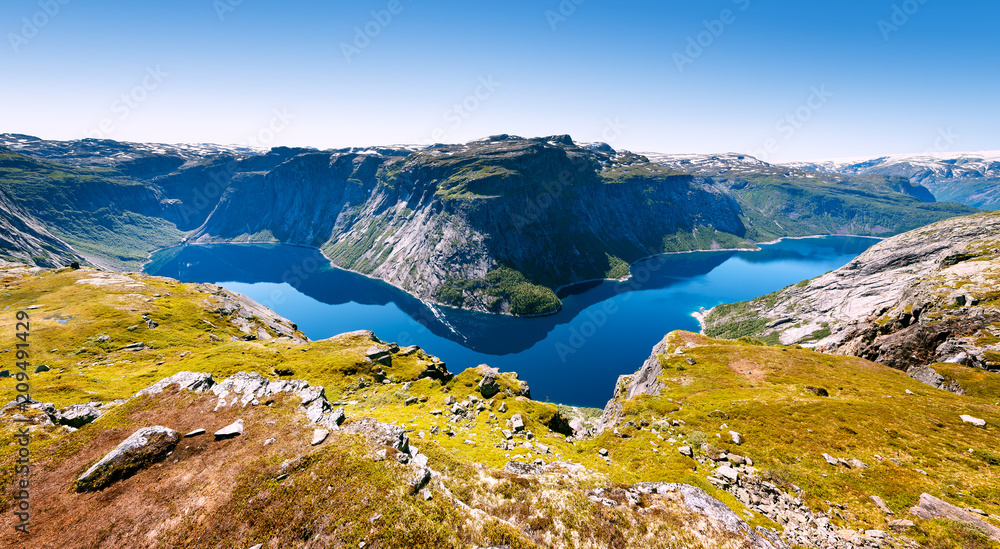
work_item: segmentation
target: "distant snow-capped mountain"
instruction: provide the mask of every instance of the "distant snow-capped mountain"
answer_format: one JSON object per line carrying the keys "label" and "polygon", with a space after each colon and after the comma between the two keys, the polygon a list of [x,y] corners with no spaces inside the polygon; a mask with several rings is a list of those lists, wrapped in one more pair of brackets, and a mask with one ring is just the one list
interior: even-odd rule
{"label": "distant snow-capped mountain", "polygon": [[1000,151],[980,151],[982,152],[901,154],[876,157],[836,159],[821,161],[788,163],[791,167],[818,172],[857,175],[873,174],[902,176],[910,178],[912,183],[926,186],[939,201],[952,201],[986,209],[1000,209]]}

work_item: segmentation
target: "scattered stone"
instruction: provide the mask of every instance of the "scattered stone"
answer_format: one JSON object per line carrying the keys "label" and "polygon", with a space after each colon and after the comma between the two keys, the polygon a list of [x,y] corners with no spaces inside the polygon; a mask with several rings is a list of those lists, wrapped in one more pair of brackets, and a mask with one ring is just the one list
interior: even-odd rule
{"label": "scattered stone", "polygon": [[823,453],[822,456],[827,463],[835,466],[840,464],[840,460],[829,455],[830,454]]}
{"label": "scattered stone", "polygon": [[683,446],[678,448],[679,453],[688,457],[693,457],[693,452],[691,447],[689,446]]}
{"label": "scattered stone", "polygon": [[973,426],[980,427],[986,427],[986,422],[985,420],[968,415],[961,415],[960,417],[963,422],[972,424]]}
{"label": "scattered stone", "polygon": [[415,396],[411,396],[404,401],[404,405],[408,405],[415,404],[419,402],[419,398]]}
{"label": "scattered stone", "polygon": [[97,338],[98,343],[99,342],[107,342],[111,340],[111,337],[107,335],[102,335]]}
{"label": "scattered stone", "polygon": [[[191,438],[193,437],[202,435],[206,433],[206,430],[202,428],[201,428],[194,430],[183,435],[183,438]],[[267,442],[265,442],[266,446]]]}
{"label": "scattered stone", "polygon": [[216,440],[223,440],[242,435],[244,427],[244,419],[240,419],[235,422],[215,432],[214,435]]}
{"label": "scattered stone", "polygon": [[453,395],[449,395],[445,400],[445,404],[449,406],[454,405],[457,401],[457,400]]}
{"label": "scattered stone", "polygon": [[38,366],[35,369],[35,373],[48,372],[51,368],[47,365],[43,364]]}
{"label": "scattered stone", "polygon": [[504,470],[509,473],[519,475],[537,475],[543,472],[542,468],[536,465],[517,461],[510,461],[505,465]]}
{"label": "scattered stone", "polygon": [[912,521],[903,519],[898,519],[896,520],[889,521],[888,526],[891,530],[898,531],[904,531],[915,526]]}
{"label": "scattered stone", "polygon": [[501,430],[501,434],[503,435],[505,439],[509,440],[513,438],[513,433],[509,430],[503,429],[505,430]]}
{"label": "scattered stone", "polygon": [[881,540],[886,538],[886,533],[881,530],[868,530],[865,532],[865,536],[872,539],[876,539]]}
{"label": "scattered stone", "polygon": [[848,460],[849,466],[856,469],[868,468],[868,464],[865,463],[857,459],[853,458]]}
{"label": "scattered stone", "polygon": [[893,513],[879,496],[871,495],[870,498],[879,509],[884,513],[888,515],[892,515]]}
{"label": "scattered stone", "polygon": [[737,445],[741,445],[743,441],[742,436],[740,433],[733,431],[729,431],[729,433],[731,437],[732,442]]}
{"label": "scattered stone", "polygon": [[501,402],[500,407],[499,405],[498,412],[501,413],[506,413],[507,409],[506,403],[505,402]]}
{"label": "scattered stone", "polygon": [[[277,442],[275,438],[269,438],[264,442],[264,446],[267,446],[273,444]],[[204,433],[204,430],[200,430],[203,431]]]}
{"label": "scattered stone", "polygon": [[154,426],[140,429],[131,435],[75,480],[75,490],[79,492],[100,490],[116,481],[130,476],[139,470],[163,459],[172,451],[180,440],[180,436],[173,430],[162,426]]}
{"label": "scattered stone", "polygon": [[524,430],[525,425],[524,424],[521,414],[514,414],[511,418],[511,425],[515,433]]}
{"label": "scattered stone", "polygon": [[601,448],[600,450],[599,448],[598,454],[603,457],[607,457],[609,455],[609,451],[605,448]]}
{"label": "scattered stone", "polygon": [[422,497],[425,501],[430,500],[433,498],[432,493],[430,489],[425,487],[421,492]]}
{"label": "scattered stone", "polygon": [[330,431],[323,429],[316,429],[312,438],[311,445],[316,446],[322,443],[326,440],[330,433]]}
{"label": "scattered stone", "polygon": [[697,362],[694,358],[688,357],[685,360],[688,365],[692,365],[692,366],[697,364]]}
{"label": "scattered stone", "polygon": [[10,376],[10,371],[8,370],[0,370],[0,378],[9,378]]}

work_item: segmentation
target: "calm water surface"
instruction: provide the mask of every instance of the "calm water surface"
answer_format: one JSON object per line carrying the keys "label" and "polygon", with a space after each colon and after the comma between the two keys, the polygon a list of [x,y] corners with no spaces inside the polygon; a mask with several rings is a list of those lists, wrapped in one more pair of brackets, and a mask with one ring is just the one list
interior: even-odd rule
{"label": "calm water surface", "polygon": [[452,373],[484,363],[505,371],[515,371],[529,383],[534,399],[601,408],[611,396],[617,376],[635,372],[664,334],[677,329],[699,331],[699,325],[690,313],[722,303],[753,298],[841,267],[877,241],[869,238],[832,236],[816,238],[784,240],[753,252],[699,252],[659,256],[632,265],[633,278],[624,282],[605,281],[578,285],[561,291],[564,307],[555,315],[526,319],[484,314],[428,305],[387,284],[332,267],[316,250],[290,246],[260,245],[185,246],[158,252],[145,270],[150,274],[173,277],[186,282],[211,282],[248,296],[293,321],[312,340],[360,329],[372,329],[381,339],[405,345],[415,344],[446,361]]}

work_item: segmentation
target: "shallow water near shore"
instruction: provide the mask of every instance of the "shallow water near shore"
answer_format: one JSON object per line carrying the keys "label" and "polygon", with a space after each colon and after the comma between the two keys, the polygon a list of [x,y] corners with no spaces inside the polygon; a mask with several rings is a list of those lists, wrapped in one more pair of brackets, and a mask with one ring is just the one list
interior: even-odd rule
{"label": "shallow water near shore", "polygon": [[416,344],[445,361],[453,373],[482,363],[517,373],[530,384],[533,398],[578,406],[602,407],[611,396],[617,376],[635,372],[666,333],[676,329],[698,331],[700,326],[691,313],[723,303],[750,299],[841,267],[878,241],[868,237],[830,236],[804,239],[788,239],[762,246],[759,251],[693,252],[652,257],[634,264],[629,280],[587,282],[560,290],[563,307],[557,314],[532,318],[513,318],[428,305],[406,293],[380,281],[332,267],[317,250],[292,246],[227,244],[206,246],[184,246],[156,252],[145,270],[149,274],[172,277],[187,282],[210,282],[244,294],[294,322],[312,340],[360,329],[373,330],[379,338],[405,345]]}

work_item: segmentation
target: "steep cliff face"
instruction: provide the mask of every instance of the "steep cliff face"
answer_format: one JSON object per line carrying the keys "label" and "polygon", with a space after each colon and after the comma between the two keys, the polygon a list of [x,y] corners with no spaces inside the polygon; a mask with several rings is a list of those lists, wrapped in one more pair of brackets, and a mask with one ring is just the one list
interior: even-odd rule
{"label": "steep cliff face", "polygon": [[944,221],[882,241],[843,268],[752,301],[719,306],[707,315],[705,331],[708,335],[732,337],[750,335],[785,344],[797,343],[834,353],[856,355],[919,375],[923,367],[936,363],[953,363],[993,370],[1000,369],[1000,219],[999,213],[988,213]]}
{"label": "steep cliff face", "polygon": [[6,191],[0,186],[0,258],[8,261],[21,262],[42,267],[53,267],[83,260],[68,245],[51,234],[41,223],[22,208],[18,206]]}

